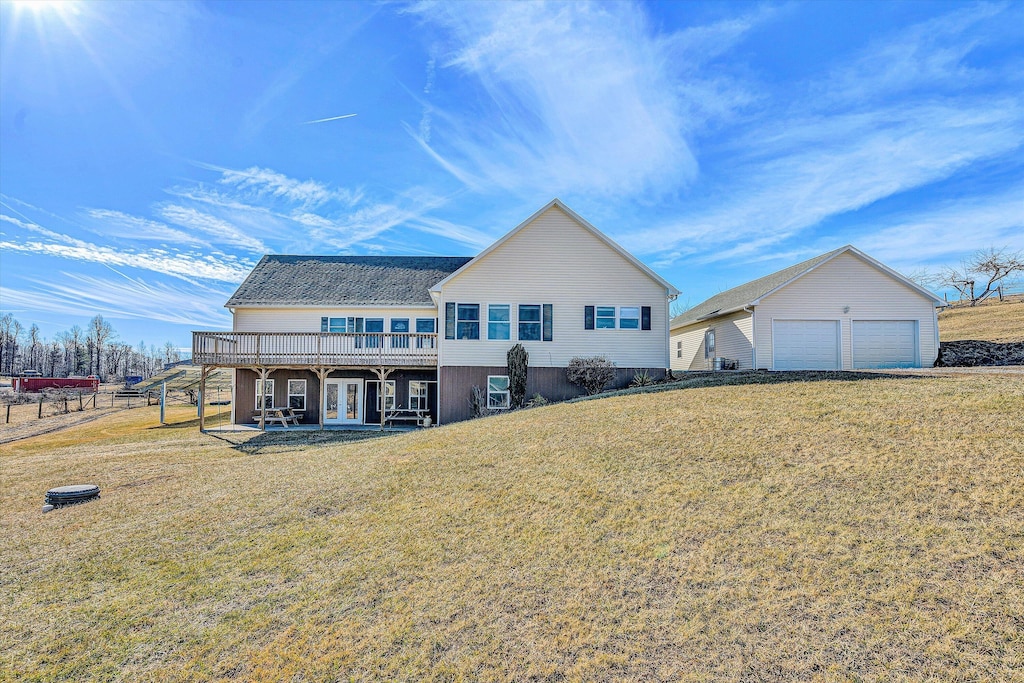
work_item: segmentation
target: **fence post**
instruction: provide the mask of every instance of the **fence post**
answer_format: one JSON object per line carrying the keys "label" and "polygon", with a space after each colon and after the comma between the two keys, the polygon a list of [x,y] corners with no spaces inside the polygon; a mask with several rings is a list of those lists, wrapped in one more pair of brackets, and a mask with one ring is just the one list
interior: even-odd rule
{"label": "fence post", "polygon": [[6,406],[6,418],[5,423],[9,423],[11,405],[9,402]]}
{"label": "fence post", "polygon": [[41,394],[39,399],[38,408],[38,419],[41,419],[42,415],[43,395]]}
{"label": "fence post", "polygon": [[81,413],[84,409],[83,404],[82,392],[78,392],[79,406],[79,410]]}

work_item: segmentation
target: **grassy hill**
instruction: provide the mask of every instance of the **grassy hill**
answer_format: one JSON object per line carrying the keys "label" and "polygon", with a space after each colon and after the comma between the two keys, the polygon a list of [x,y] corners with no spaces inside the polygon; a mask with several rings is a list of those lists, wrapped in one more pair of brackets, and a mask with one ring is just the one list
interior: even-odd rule
{"label": "grassy hill", "polygon": [[975,307],[966,306],[946,309],[939,313],[940,341],[978,340],[1001,343],[1014,342],[1024,342],[1024,297],[1019,296],[1002,302],[991,300]]}
{"label": "grassy hill", "polygon": [[[1024,668],[1024,386],[1019,375],[900,378],[866,375],[863,379],[708,387],[563,404],[414,433],[199,435],[183,408],[177,426],[157,427],[155,409],[123,412],[79,428],[0,446],[3,488],[0,536],[0,679],[15,680],[587,680],[888,679],[1011,680]],[[42,515],[39,511],[46,489],[66,483],[97,483],[103,499]]]}

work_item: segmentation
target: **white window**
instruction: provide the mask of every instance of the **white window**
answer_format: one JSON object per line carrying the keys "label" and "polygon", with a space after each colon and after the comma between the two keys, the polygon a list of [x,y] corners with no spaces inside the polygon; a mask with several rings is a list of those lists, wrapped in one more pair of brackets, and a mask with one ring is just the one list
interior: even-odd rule
{"label": "white window", "polygon": [[[418,335],[423,334],[434,334],[436,331],[436,322],[434,318],[416,318],[416,332]],[[416,348],[434,348],[434,337],[417,336],[416,343]]]}
{"label": "white window", "polygon": [[488,304],[488,339],[497,340],[510,340],[510,305],[506,304]]}
{"label": "white window", "polygon": [[288,407],[294,410],[304,411],[306,407],[306,379],[289,379],[287,384],[288,392]]}
{"label": "white window", "polygon": [[619,312],[619,329],[639,329],[640,325],[640,307],[620,307]]}
{"label": "white window", "polygon": [[479,304],[457,304],[457,339],[480,339],[479,318]]}
{"label": "white window", "polygon": [[676,354],[677,358],[682,358],[682,341],[677,341],[676,348]]}
{"label": "white window", "polygon": [[[395,410],[395,393],[396,384],[395,380],[388,380],[385,382],[384,397],[385,398],[384,405],[386,410]],[[377,408],[378,412],[381,411],[381,395],[379,391],[377,393]],[[377,382],[372,382],[379,386],[379,381]]]}
{"label": "white window", "polygon": [[265,405],[268,409],[274,407],[274,384],[275,380],[271,379],[266,380],[264,388],[263,380],[257,379],[256,383],[255,402],[256,410],[262,410]]}
{"label": "white window", "polygon": [[532,341],[537,341],[541,340],[541,305],[519,305],[518,310],[519,319],[518,330],[518,336],[519,340]]}
{"label": "white window", "polygon": [[321,318],[321,332],[338,332],[343,333],[347,331],[346,326],[347,319],[343,317],[341,318],[330,318],[325,316]]}
{"label": "white window", "polygon": [[367,334],[365,338],[367,348],[376,348],[381,345],[382,334],[384,331],[384,318],[367,318],[364,323],[365,327],[365,332],[374,334]]}
{"label": "white window", "polygon": [[392,318],[390,321],[390,331],[397,334],[392,336],[390,340],[392,348],[409,348],[409,337],[407,335],[410,330],[408,318]]}
{"label": "white window", "polygon": [[596,306],[596,329],[614,329],[616,325],[616,310],[614,306]]}
{"label": "white window", "polygon": [[490,409],[507,409],[510,405],[509,382],[508,376],[488,376],[487,407]]}
{"label": "white window", "polygon": [[427,399],[428,385],[426,381],[409,381],[409,408],[413,410],[421,409],[425,409],[429,408]]}

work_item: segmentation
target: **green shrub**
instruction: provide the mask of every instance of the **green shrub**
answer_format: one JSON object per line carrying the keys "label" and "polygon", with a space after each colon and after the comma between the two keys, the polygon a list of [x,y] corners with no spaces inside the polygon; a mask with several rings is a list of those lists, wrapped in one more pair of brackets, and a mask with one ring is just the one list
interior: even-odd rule
{"label": "green shrub", "polygon": [[654,385],[654,381],[650,376],[647,370],[645,369],[636,373],[635,373],[629,387],[642,387]]}
{"label": "green shrub", "polygon": [[510,348],[507,354],[507,367],[509,378],[510,408],[515,409],[523,407],[525,399],[529,358],[528,353],[521,344],[517,344]]}

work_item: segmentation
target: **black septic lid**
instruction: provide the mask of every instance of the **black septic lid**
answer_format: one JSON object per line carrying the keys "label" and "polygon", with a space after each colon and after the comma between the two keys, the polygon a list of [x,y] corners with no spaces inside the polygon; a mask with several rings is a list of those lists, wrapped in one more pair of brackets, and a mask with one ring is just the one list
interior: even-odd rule
{"label": "black septic lid", "polygon": [[47,492],[45,500],[46,504],[57,506],[75,503],[84,502],[93,498],[99,497],[100,491],[99,486],[88,484],[83,485],[73,485],[58,487],[51,489]]}

